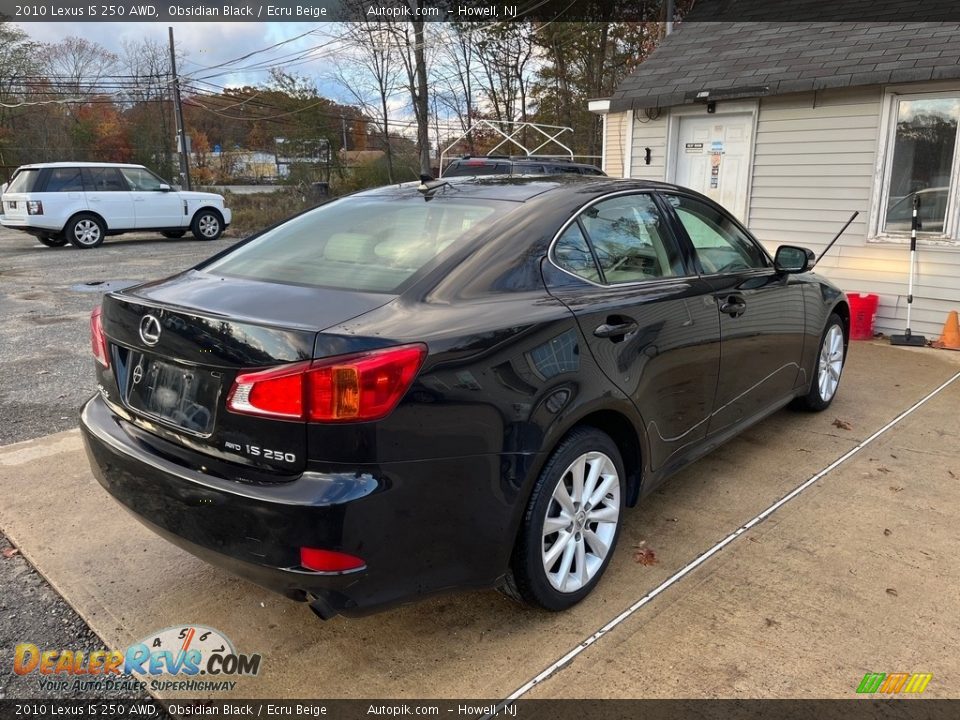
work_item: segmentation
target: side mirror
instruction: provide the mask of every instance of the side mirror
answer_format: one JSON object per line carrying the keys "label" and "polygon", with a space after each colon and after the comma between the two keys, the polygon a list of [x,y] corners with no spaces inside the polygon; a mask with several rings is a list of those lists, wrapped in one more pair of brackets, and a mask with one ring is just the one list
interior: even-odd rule
{"label": "side mirror", "polygon": [[786,245],[782,245],[777,249],[774,260],[775,269],[779,272],[784,273],[800,273],[812,270],[816,262],[816,256],[811,250],[801,247]]}
{"label": "side mirror", "polygon": [[172,189],[170,185],[165,183],[161,183],[158,188],[159,191],[164,192],[168,192]]}

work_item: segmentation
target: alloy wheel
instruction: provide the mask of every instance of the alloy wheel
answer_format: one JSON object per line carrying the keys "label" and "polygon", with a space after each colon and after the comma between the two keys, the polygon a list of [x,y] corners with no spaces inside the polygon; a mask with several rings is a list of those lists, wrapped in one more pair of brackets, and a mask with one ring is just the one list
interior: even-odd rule
{"label": "alloy wheel", "polygon": [[825,401],[829,401],[835,394],[839,383],[844,359],[843,332],[839,326],[834,324],[829,329],[824,338],[820,352],[818,372],[818,386],[820,397]]}
{"label": "alloy wheel", "polygon": [[201,234],[207,238],[215,238],[219,232],[219,220],[213,214],[205,214],[199,218],[198,224],[198,228]]}
{"label": "alloy wheel", "polygon": [[563,473],[553,491],[544,521],[541,554],[544,569],[552,588],[564,593],[575,592],[587,584],[603,566],[616,535],[620,512],[620,480],[615,464],[608,456],[600,452],[588,452],[578,457]]}
{"label": "alloy wheel", "polygon": [[95,221],[88,219],[81,219],[73,226],[73,236],[77,243],[86,246],[94,245],[100,240],[101,230]]}

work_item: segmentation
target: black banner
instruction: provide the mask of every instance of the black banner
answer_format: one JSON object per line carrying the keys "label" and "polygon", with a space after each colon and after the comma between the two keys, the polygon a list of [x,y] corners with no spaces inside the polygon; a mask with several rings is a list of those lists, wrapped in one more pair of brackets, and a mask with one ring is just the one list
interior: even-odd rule
{"label": "black banner", "polygon": [[[270,22],[338,22],[368,20],[447,22],[600,22],[611,21],[636,22],[665,20],[666,0],[462,0],[275,0],[268,2],[241,0],[107,0],[103,2],[22,2],[15,0],[0,0],[0,16],[16,22]],[[686,21],[829,22],[884,22],[888,23],[960,21],[960,3],[953,0],[725,0],[676,0],[675,7],[683,6]]]}
{"label": "black banner", "polygon": [[0,700],[0,718],[45,720],[53,718],[147,718],[153,720],[167,718],[271,718],[353,720],[377,718],[439,718],[463,720],[494,718],[508,720],[794,720],[952,720],[960,715],[960,700],[878,699],[874,697],[848,700],[520,700],[510,704],[499,701],[461,700],[156,700]]}

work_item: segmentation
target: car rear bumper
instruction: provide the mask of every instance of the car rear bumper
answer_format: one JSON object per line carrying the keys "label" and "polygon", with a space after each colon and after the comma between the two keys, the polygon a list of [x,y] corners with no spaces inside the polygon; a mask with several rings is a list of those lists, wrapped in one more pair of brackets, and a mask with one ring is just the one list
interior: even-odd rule
{"label": "car rear bumper", "polygon": [[[164,456],[130,431],[130,425],[97,394],[82,408],[80,426],[93,471],[100,484],[149,528],[198,557],[293,599],[314,601],[313,608],[324,618],[335,614],[362,615],[449,588],[490,587],[505,570],[512,545],[514,506],[495,490],[501,456],[405,463],[322,473],[306,472],[294,481],[272,485],[250,485],[216,477]],[[315,573],[299,566],[299,547],[334,550],[364,558],[366,567],[345,573]],[[469,492],[459,485],[462,481],[480,485],[480,499],[471,504]],[[446,499],[438,488],[448,485]]]}
{"label": "car rear bumper", "polygon": [[45,222],[41,216],[16,217],[8,215],[2,215],[0,218],[0,225],[7,228],[23,231],[33,235],[46,234],[53,232],[59,232],[62,228],[63,222],[56,226],[52,220]]}

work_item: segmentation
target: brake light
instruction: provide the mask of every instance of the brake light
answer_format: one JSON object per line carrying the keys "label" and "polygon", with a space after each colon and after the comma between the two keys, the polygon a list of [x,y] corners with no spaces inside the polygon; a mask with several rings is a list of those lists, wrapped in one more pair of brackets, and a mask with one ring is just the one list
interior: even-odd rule
{"label": "brake light", "polygon": [[363,559],[348,554],[327,550],[302,547],[300,550],[301,564],[304,568],[321,572],[341,572],[363,568],[366,564]]}
{"label": "brake light", "polygon": [[227,409],[237,413],[293,420],[321,422],[368,421],[383,418],[395,408],[412,383],[426,355],[426,345],[415,344],[338,357],[298,363],[258,371],[241,373],[236,378],[227,399]]}
{"label": "brake light", "polygon": [[97,362],[104,368],[109,368],[110,365],[107,340],[103,330],[102,321],[102,308],[98,306],[92,311],[90,319],[91,341],[93,354]]}
{"label": "brake light", "polygon": [[29,215],[43,215],[43,207],[41,201],[27,201],[27,209]]}

